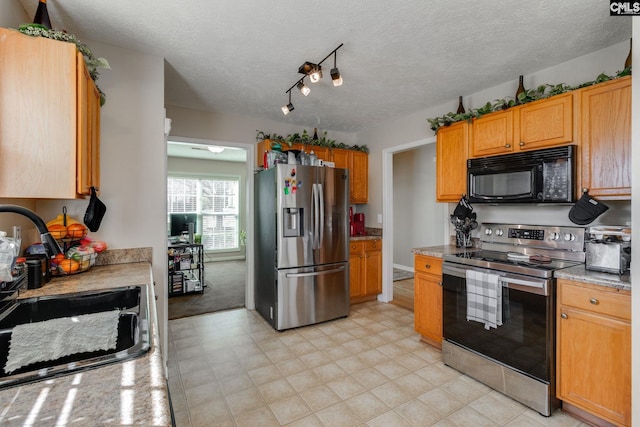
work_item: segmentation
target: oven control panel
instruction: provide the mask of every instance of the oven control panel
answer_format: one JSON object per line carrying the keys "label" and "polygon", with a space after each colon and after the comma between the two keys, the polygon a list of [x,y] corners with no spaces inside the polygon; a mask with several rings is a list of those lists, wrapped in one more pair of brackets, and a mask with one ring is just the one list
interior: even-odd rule
{"label": "oven control panel", "polygon": [[543,229],[528,229],[512,228],[508,228],[508,237],[511,238],[521,239],[538,240],[544,240],[545,232]]}
{"label": "oven control panel", "polygon": [[[581,227],[565,226],[540,226],[493,223],[482,223],[480,229],[480,238],[484,249],[485,244],[512,245],[516,247],[528,247],[545,249],[561,250],[575,252],[584,252],[585,228]],[[503,250],[508,251],[508,246]]]}

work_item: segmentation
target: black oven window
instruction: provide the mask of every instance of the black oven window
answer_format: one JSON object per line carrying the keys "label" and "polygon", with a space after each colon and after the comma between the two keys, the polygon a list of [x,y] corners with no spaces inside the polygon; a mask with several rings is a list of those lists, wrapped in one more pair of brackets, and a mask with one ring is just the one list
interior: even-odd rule
{"label": "black oven window", "polygon": [[465,279],[445,274],[443,286],[443,334],[445,339],[458,344],[470,350],[488,357],[533,377],[548,382],[551,376],[549,360],[553,357],[550,349],[553,348],[552,319],[551,298],[503,287],[502,300],[503,325],[486,331],[483,323],[466,320],[466,296]]}

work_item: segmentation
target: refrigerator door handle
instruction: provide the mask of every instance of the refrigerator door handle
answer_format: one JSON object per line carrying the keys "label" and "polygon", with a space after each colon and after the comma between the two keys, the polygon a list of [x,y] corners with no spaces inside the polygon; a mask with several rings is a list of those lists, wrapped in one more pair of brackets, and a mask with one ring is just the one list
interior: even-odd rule
{"label": "refrigerator door handle", "polygon": [[318,184],[319,211],[320,215],[319,222],[320,227],[319,230],[319,237],[318,250],[323,246],[324,230],[324,190],[322,184]]}
{"label": "refrigerator door handle", "polygon": [[316,272],[300,273],[289,273],[285,274],[286,278],[290,278],[309,277],[318,276],[340,272],[345,270],[345,266],[342,266],[337,268],[329,270],[325,270]]}
{"label": "refrigerator door handle", "polygon": [[319,249],[319,235],[318,237],[319,223],[318,225],[320,215],[319,214],[319,205],[318,184],[314,183],[312,186],[312,202],[313,206],[312,211],[314,216],[313,221],[313,238],[312,249]]}

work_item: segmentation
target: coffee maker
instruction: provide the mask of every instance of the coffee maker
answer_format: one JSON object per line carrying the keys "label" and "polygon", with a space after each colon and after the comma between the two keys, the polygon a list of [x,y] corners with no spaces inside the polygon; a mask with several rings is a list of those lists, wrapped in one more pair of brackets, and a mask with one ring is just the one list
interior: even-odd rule
{"label": "coffee maker", "polygon": [[354,233],[356,233],[353,235],[359,236],[366,235],[365,226],[365,221],[364,214],[362,213],[355,213],[353,216]]}

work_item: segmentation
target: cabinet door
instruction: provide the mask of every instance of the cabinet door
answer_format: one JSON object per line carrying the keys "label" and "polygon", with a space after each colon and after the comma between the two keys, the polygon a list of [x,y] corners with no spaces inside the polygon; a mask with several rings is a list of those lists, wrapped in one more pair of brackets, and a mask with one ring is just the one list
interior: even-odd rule
{"label": "cabinet door", "polygon": [[77,101],[76,46],[71,43],[23,35],[17,31],[0,28],[0,154],[0,197],[72,199],[76,197],[76,148],[77,128],[76,105]]}
{"label": "cabinet door", "polygon": [[359,297],[365,295],[364,278],[365,269],[364,256],[364,242],[360,241],[352,241],[350,244],[350,297]]}
{"label": "cabinet door", "polygon": [[365,293],[368,295],[376,295],[382,293],[382,263],[381,240],[374,240],[372,241],[366,241],[365,262],[366,262],[365,287]]}
{"label": "cabinet door", "polygon": [[518,149],[523,150],[538,149],[566,144],[573,141],[573,93],[567,93],[562,95],[558,95],[551,98],[534,102],[521,106],[516,114],[518,121],[514,126],[519,132]]}
{"label": "cabinet door", "polygon": [[256,145],[256,166],[261,167],[265,166],[264,165],[264,154],[271,149],[271,142],[269,139],[265,139],[261,141]]}
{"label": "cabinet door", "polygon": [[415,294],[414,301],[414,327],[417,332],[438,344],[442,342],[442,293],[441,278],[428,274],[416,271],[414,283],[414,290]]}
{"label": "cabinet door", "polygon": [[631,77],[624,77],[619,79],[583,89],[580,93],[581,103],[581,132],[582,188],[588,189],[591,196],[604,199],[630,200],[631,196]]}
{"label": "cabinet door", "polygon": [[565,306],[559,306],[558,331],[558,397],[605,420],[621,425],[630,425],[631,409],[631,328],[630,323],[595,314]]}
{"label": "cabinet door", "polygon": [[511,110],[489,114],[478,119],[473,122],[473,130],[471,140],[471,157],[481,157],[485,156],[510,153],[514,151],[513,136],[514,138],[513,127],[513,109]]}
{"label": "cabinet door", "polygon": [[85,65],[83,55],[78,52],[77,57],[78,86],[77,95],[77,149],[76,160],[77,186],[76,190],[78,194],[89,195],[91,186],[99,188],[99,176],[100,172],[99,165],[100,158],[99,153],[100,125],[100,94]]}
{"label": "cabinet door", "polygon": [[355,204],[368,202],[368,154],[360,151],[351,151],[350,155],[351,157],[351,164],[350,171],[351,175],[350,188],[351,200],[350,202]]}
{"label": "cabinet door", "polygon": [[437,134],[436,147],[436,200],[439,202],[455,202],[459,201],[463,194],[467,194],[467,164],[466,166],[468,148],[469,126],[468,122],[463,122],[439,129]]}
{"label": "cabinet door", "polygon": [[[338,168],[350,169],[350,150],[342,149],[331,149],[331,161],[335,163],[335,167]],[[350,173],[351,175],[351,170]]]}
{"label": "cabinet door", "polygon": [[316,154],[317,158],[326,161],[330,161],[331,156],[330,149],[327,147],[323,147],[311,145],[307,145],[305,151],[309,153],[312,151]]}

